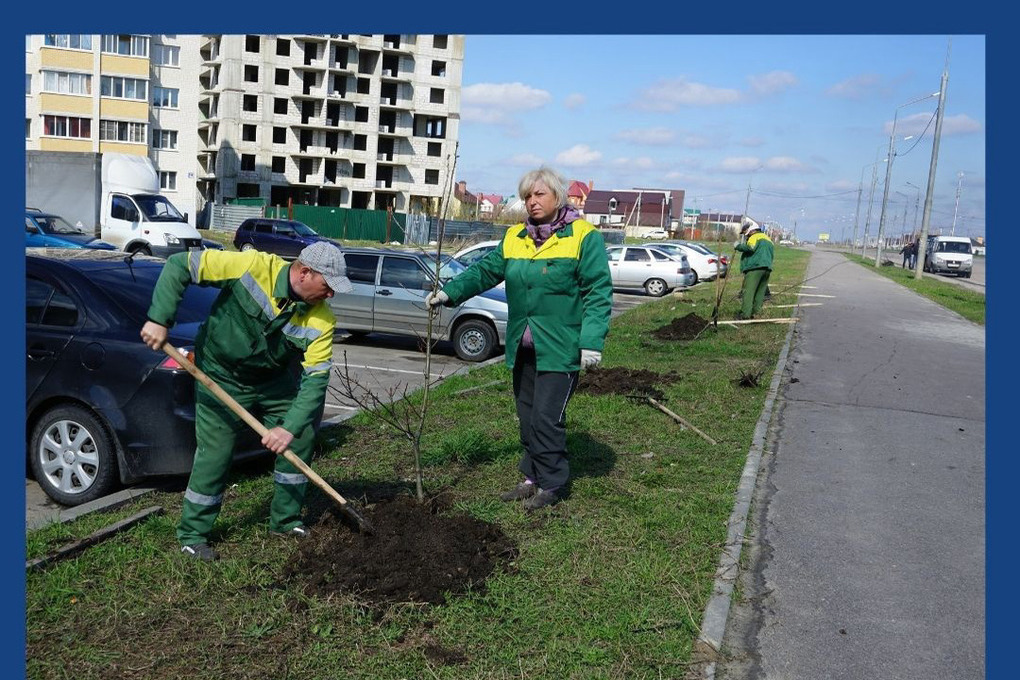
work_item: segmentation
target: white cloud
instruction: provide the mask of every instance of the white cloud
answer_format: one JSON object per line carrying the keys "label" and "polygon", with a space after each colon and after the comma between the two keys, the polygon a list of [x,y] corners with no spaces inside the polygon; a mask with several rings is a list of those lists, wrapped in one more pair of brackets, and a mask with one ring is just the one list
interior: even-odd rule
{"label": "white cloud", "polygon": [[884,88],[881,77],[875,74],[861,74],[842,81],[828,88],[826,94],[833,97],[851,99],[860,99],[871,95],[880,93]]}
{"label": "white cloud", "polygon": [[602,153],[594,150],[583,144],[579,144],[557,154],[555,161],[560,165],[573,167],[590,165],[602,159]]}
{"label": "white cloud", "polygon": [[642,110],[669,112],[687,106],[709,107],[737,103],[741,96],[738,90],[726,88],[718,88],[690,81],[685,76],[673,79],[662,81],[639,92],[633,107]]}
{"label": "white cloud", "polygon": [[577,93],[573,93],[564,98],[563,104],[566,108],[572,110],[578,108],[586,103],[586,98],[583,94]]}
{"label": "white cloud", "polygon": [[639,145],[644,145],[655,146],[674,143],[677,134],[673,131],[662,127],[655,128],[634,129],[621,131],[615,135],[617,139]]}
{"label": "white cloud", "polygon": [[779,172],[799,172],[812,171],[811,167],[804,164],[800,161],[791,157],[781,157],[771,157],[765,161],[765,169],[770,171]]}
{"label": "white cloud", "polygon": [[768,73],[759,75],[753,75],[748,77],[751,89],[755,93],[761,95],[767,95],[776,94],[785,90],[797,84],[798,80],[794,74],[787,71],[773,71]]}
{"label": "white cloud", "polygon": [[463,121],[487,124],[510,125],[514,123],[516,114],[541,108],[552,100],[551,94],[547,91],[531,87],[519,82],[512,83],[481,83],[462,88],[462,101],[461,117]]}
{"label": "white cloud", "polygon": [[731,157],[723,160],[719,165],[719,170],[723,172],[734,173],[743,173],[753,171],[762,165],[762,161],[756,157]]}
{"label": "white cloud", "polygon": [[[908,135],[933,134],[935,125],[933,112],[909,115],[897,121],[897,136]],[[975,133],[981,132],[983,125],[965,114],[943,117],[941,135],[953,135]],[[887,121],[884,126],[884,134],[892,134],[892,121]]]}

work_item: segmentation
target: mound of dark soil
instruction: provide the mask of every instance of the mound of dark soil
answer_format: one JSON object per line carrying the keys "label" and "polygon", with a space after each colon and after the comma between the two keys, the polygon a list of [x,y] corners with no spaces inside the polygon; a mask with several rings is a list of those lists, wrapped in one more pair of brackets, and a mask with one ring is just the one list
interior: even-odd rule
{"label": "mound of dark soil", "polygon": [[611,368],[596,368],[582,371],[576,390],[582,392],[598,395],[605,394],[613,394],[647,396],[660,400],[664,398],[663,393],[654,386],[658,384],[678,382],[682,376],[676,372],[662,374],[643,369]]}
{"label": "mound of dark soil", "polygon": [[343,592],[375,606],[398,602],[444,603],[446,594],[483,589],[485,580],[498,564],[513,561],[518,553],[516,545],[496,526],[463,514],[440,514],[447,509],[435,500],[421,504],[413,497],[400,495],[360,510],[375,529],[371,535],[355,531],[333,513],[325,513],[284,569],[284,577],[305,581],[305,594],[319,596]]}
{"label": "mound of dark soil", "polygon": [[678,317],[668,324],[651,332],[655,338],[663,340],[691,340],[695,338],[708,326],[710,322],[702,318],[692,311],[683,317]]}

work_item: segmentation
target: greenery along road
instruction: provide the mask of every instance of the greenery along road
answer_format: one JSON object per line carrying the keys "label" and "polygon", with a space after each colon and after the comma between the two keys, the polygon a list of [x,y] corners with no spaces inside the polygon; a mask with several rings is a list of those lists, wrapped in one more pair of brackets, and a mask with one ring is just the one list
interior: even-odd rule
{"label": "greenery along road", "polygon": [[[234,471],[215,538],[224,559],[208,565],[179,556],[173,528],[180,514],[181,493],[156,493],[110,513],[94,514],[28,534],[29,560],[155,503],[167,511],[77,556],[27,574],[27,660],[29,678],[146,679],[191,677],[319,679],[326,678],[679,678],[685,674],[712,584],[740,476],[774,366],[789,327],[778,323],[709,328],[692,341],[658,341],[651,332],[691,312],[709,319],[716,289],[712,283],[646,303],[612,320],[603,367],[680,373],[680,381],[660,384],[666,406],[717,441],[714,446],[648,404],[620,395],[576,394],[567,412],[574,488],[569,499],[547,511],[525,517],[518,505],[500,503],[495,495],[517,481],[518,438],[508,370],[501,363],[449,379],[433,391],[424,441],[427,491],[451,497],[456,509],[497,525],[520,547],[519,558],[490,575],[484,589],[450,597],[445,605],[400,604],[377,613],[354,596],[323,599],[305,596],[301,583],[281,577],[295,546],[269,537],[266,522],[272,487],[268,464]],[[414,471],[407,441],[364,413],[345,423],[322,431],[314,468],[343,494],[357,499],[360,487],[406,483]],[[778,247],[772,305],[795,304],[809,253]],[[309,523],[332,513],[330,502],[317,488],[309,489]],[[721,318],[735,317],[740,277],[735,273],[727,284]],[[763,373],[756,387],[739,386],[741,375]],[[789,316],[792,310],[767,306],[764,315]]]}

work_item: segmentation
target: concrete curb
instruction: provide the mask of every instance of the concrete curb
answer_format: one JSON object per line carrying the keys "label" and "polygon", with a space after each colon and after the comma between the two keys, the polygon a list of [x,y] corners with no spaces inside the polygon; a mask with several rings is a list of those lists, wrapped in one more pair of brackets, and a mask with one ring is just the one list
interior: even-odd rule
{"label": "concrete curb", "polygon": [[55,509],[51,512],[26,522],[26,532],[42,528],[50,524],[67,522],[95,511],[113,509],[156,490],[156,486],[124,489],[90,502],[69,508]]}
{"label": "concrete curb", "polygon": [[716,573],[712,593],[703,614],[700,634],[695,644],[695,655],[703,655],[705,660],[704,679],[714,680],[717,662],[724,638],[734,585],[739,575],[739,560],[745,536],[746,521],[757,481],[758,472],[784,371],[786,366],[796,324],[791,324],[783,347],[777,361],[762,412],[757,422],[752,442],[736,494],[734,507],[727,524],[728,528],[727,538]]}

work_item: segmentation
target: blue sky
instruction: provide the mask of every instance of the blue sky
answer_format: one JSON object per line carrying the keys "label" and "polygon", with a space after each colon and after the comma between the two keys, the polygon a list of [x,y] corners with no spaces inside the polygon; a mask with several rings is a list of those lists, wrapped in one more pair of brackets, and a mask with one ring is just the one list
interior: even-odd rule
{"label": "blue sky", "polygon": [[827,35],[598,35],[572,36],[466,35],[459,154],[456,174],[473,192],[512,194],[523,172],[545,162],[571,179],[592,180],[596,189],[648,187],[686,190],[685,207],[741,213],[751,184],[749,213],[757,219],[778,221],[808,240],[828,231],[835,238],[852,233],[862,175],[864,187],[858,223],[863,232],[871,184],[871,164],[879,160],[870,234],[877,232],[888,146],[894,114],[898,111],[896,152],[890,185],[885,231],[896,234],[921,223],[932,152],[938,98],[907,104],[938,91],[950,41],[948,88],[934,184],[931,227],[950,231],[956,212],[956,233],[976,236],[985,234],[985,37],[978,35]]}

